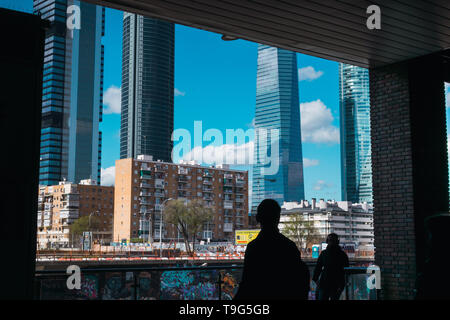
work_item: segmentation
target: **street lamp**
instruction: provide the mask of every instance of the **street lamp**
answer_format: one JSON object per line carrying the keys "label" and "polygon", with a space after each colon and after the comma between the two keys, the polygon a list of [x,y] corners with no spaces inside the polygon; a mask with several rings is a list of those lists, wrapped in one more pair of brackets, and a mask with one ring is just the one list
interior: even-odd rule
{"label": "street lamp", "polygon": [[92,236],[93,234],[91,230],[91,218],[92,214],[100,212],[98,210],[96,211],[94,211],[90,213],[89,218],[89,223],[88,228],[90,235],[90,250],[92,246],[92,240],[93,236]]}
{"label": "street lamp", "polygon": [[163,215],[163,211],[164,205],[167,201],[172,200],[174,199],[170,198],[167,198],[169,199],[164,200],[160,206],[160,210],[161,214],[160,219],[160,233],[159,231],[160,239],[160,257],[162,257],[162,233]]}

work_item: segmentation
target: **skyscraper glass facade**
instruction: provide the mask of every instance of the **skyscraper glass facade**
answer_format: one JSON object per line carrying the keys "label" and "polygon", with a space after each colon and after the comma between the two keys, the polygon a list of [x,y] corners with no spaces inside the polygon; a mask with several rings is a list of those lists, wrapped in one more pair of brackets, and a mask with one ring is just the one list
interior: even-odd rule
{"label": "skyscraper glass facade", "polygon": [[174,24],[124,12],[123,21],[123,40],[121,114],[120,149],[120,158],[131,158],[141,154],[152,155],[154,160],[171,161],[172,144],[171,137],[173,131],[174,103]]}
{"label": "skyscraper glass facade", "polygon": [[[99,132],[99,123],[102,119],[103,65],[103,58],[104,50],[100,40],[104,34],[105,13],[104,8],[76,0],[33,0],[34,13],[40,13],[42,18],[50,21],[51,25],[46,35],[44,60],[42,108],[41,147],[39,184],[44,185],[53,185],[64,179],[76,183],[83,179],[92,179],[100,182],[101,158],[101,132]],[[66,26],[69,18],[75,26],[79,21],[79,28],[70,29]],[[76,16],[69,6],[75,6],[79,8],[80,15]]]}
{"label": "skyscraper glass facade", "polygon": [[[252,212],[254,213],[258,204],[265,198],[272,198],[281,204],[285,201],[299,201],[304,199],[304,185],[299,103],[297,59],[295,52],[290,51],[259,44],[258,48],[256,102],[255,117],[255,139],[253,173],[252,190]],[[278,147],[279,151],[277,155],[273,145],[277,137],[269,133],[274,129],[277,130],[279,135]],[[278,158],[278,169],[276,173],[272,172],[266,173],[276,157]],[[270,155],[271,163],[260,158],[262,154]],[[267,130],[268,134],[266,140],[261,130]]]}
{"label": "skyscraper glass facade", "polygon": [[372,180],[371,157],[370,124],[370,106],[369,83],[369,73],[368,69],[340,63],[339,68],[340,105],[341,155],[341,182],[342,200],[354,202],[363,202],[372,203]]}

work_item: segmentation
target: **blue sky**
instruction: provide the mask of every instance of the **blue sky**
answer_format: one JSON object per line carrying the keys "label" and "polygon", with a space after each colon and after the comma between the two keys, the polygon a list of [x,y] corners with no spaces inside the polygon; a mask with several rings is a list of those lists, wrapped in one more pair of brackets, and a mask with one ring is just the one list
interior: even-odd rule
{"label": "blue sky", "polygon": [[[185,128],[193,132],[194,121],[202,120],[203,132],[209,128],[217,128],[225,134],[226,129],[250,129],[254,116],[256,85],[256,70],[257,44],[242,40],[224,42],[218,34],[176,25],[175,34],[175,119],[174,128]],[[298,54],[298,68],[303,68],[305,79],[299,82],[299,104],[303,104],[302,117],[302,126],[309,128],[307,133],[303,128],[303,155],[305,160],[304,177],[306,198],[314,197],[340,200],[340,155],[338,139],[339,117],[338,90],[338,63]],[[102,167],[106,176],[111,173],[116,160],[119,156],[120,102],[121,70],[121,56],[122,12],[111,9],[106,9],[106,27],[103,42],[105,50],[104,97],[104,116],[100,128],[103,133]],[[32,0],[2,0],[2,5],[13,9],[30,12],[32,8]],[[320,136],[320,132],[326,132],[327,137]],[[238,168],[249,169],[249,165]]]}
{"label": "blue sky", "polygon": [[[194,121],[202,120],[203,132],[209,128],[217,128],[225,134],[226,129],[250,129],[254,116],[256,85],[256,70],[257,44],[242,40],[223,42],[218,34],[176,25],[175,34],[175,117],[174,129],[183,128],[193,131]],[[299,92],[299,106],[301,110],[303,143],[305,195],[308,200],[312,197],[340,200],[339,100],[338,85],[338,63],[300,54],[298,54],[298,67],[300,71]],[[120,105],[122,30],[122,12],[106,8],[106,27],[103,42],[105,50],[104,97],[104,116],[100,128],[103,133],[102,165],[106,177],[112,172],[115,161],[119,156]],[[13,9],[30,12],[32,8],[32,0],[2,0],[1,6]],[[448,102],[450,95],[450,88],[446,87]],[[241,167],[248,170],[249,165]],[[447,118],[450,116],[448,107]]]}
{"label": "blue sky", "polygon": [[[193,136],[194,121],[202,121],[203,132],[210,128],[217,128],[225,134],[225,129],[248,129],[251,125],[254,115],[256,87],[256,72],[257,44],[242,40],[224,42],[218,34],[176,25],[175,34],[175,117],[174,128],[186,128]],[[338,86],[338,63],[304,55],[298,54],[298,68],[305,68],[305,80],[299,82],[300,103],[305,103],[306,118],[310,120],[308,124],[312,131],[324,128],[332,136],[319,138],[317,132],[307,135],[309,139],[303,142],[303,154],[306,159],[304,168],[306,198],[316,197],[321,198],[340,199],[340,155],[338,139],[339,117]],[[118,99],[118,94],[121,83],[121,50],[122,14],[118,10],[106,9],[106,33],[103,40],[105,47],[105,97],[109,97],[107,90],[112,87],[111,100]],[[115,160],[119,158],[119,140],[120,114],[104,114],[101,128],[104,137],[102,167],[106,169],[113,166]],[[321,109],[317,115],[314,111],[318,104]],[[238,168],[249,169],[249,165]],[[105,106],[105,110],[109,109],[110,103]]]}

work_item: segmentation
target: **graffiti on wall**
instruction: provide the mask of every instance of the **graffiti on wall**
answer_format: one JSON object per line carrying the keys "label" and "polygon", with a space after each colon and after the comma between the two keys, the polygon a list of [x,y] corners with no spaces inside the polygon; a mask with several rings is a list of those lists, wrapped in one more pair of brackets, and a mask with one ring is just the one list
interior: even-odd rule
{"label": "graffiti on wall", "polygon": [[160,300],[218,300],[218,295],[217,284],[218,274],[218,270],[208,271],[193,271],[186,270],[182,271],[166,271],[161,274],[160,285]]}

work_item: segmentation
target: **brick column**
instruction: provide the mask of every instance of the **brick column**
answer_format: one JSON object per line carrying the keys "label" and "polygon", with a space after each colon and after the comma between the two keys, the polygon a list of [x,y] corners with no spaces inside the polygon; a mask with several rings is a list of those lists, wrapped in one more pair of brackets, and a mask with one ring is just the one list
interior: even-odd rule
{"label": "brick column", "polygon": [[381,268],[382,278],[381,299],[413,299],[415,295],[415,284],[417,273],[421,270],[424,259],[425,241],[423,231],[423,219],[427,216],[444,211],[448,211],[448,171],[445,104],[442,61],[438,55],[370,70],[371,122],[373,191],[374,203],[374,225],[376,253],[375,257],[376,263]]}

